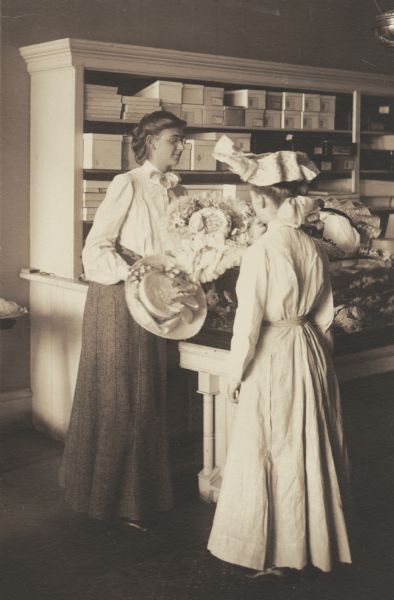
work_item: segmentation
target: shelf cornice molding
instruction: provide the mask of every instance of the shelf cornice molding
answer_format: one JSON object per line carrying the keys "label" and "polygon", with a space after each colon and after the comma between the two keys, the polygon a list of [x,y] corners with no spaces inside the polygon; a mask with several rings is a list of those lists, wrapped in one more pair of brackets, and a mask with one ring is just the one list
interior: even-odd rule
{"label": "shelf cornice molding", "polygon": [[70,38],[56,40],[22,47],[20,53],[26,62],[29,73],[78,66],[88,69],[148,76],[184,79],[187,72],[187,78],[206,81],[220,81],[244,85],[258,85],[285,88],[300,88],[320,90],[330,93],[358,90],[375,94],[394,94],[394,76],[382,74],[272,62],[228,56],[197,53],[192,52]]}

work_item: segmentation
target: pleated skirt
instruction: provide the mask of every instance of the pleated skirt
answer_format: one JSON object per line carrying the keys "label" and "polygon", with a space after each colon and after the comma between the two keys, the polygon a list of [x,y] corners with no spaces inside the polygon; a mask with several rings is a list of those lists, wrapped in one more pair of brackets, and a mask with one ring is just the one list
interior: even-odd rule
{"label": "pleated skirt", "polygon": [[170,509],[173,501],[166,431],[166,341],[142,329],[130,316],[125,300],[124,283],[109,286],[90,282],[83,320],[82,347],[72,412],[59,479],[65,490],[65,499],[72,508],[95,518],[123,517],[139,520],[159,511]]}

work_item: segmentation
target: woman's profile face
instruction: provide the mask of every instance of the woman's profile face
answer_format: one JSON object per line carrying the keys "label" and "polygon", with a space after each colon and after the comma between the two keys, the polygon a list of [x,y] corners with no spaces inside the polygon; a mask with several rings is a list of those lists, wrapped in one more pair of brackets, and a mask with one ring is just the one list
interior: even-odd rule
{"label": "woman's profile face", "polygon": [[164,130],[156,136],[153,136],[149,147],[150,151],[149,160],[159,169],[164,172],[175,168],[179,161],[185,144],[184,131],[182,128],[170,128]]}

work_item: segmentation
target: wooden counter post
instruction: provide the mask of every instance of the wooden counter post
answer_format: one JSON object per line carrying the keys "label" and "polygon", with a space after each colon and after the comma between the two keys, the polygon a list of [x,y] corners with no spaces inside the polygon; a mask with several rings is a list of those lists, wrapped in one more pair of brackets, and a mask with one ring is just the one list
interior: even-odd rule
{"label": "wooden counter post", "polygon": [[215,395],[220,392],[220,382],[218,376],[203,372],[198,372],[198,393],[202,394],[203,398],[203,469],[199,474],[199,486],[200,496],[206,501],[213,501],[211,486],[212,481],[215,476],[214,459],[215,461],[214,446],[215,442],[214,437],[214,409]]}

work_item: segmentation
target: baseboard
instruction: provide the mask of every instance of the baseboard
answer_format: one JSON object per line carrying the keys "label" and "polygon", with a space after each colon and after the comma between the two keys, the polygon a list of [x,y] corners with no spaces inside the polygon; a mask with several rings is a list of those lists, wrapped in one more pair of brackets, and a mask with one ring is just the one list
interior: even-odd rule
{"label": "baseboard", "polygon": [[24,388],[22,389],[0,393],[0,428],[26,424],[31,424],[32,420],[32,392],[30,388]]}

